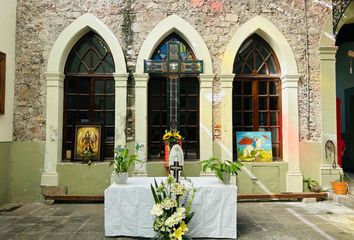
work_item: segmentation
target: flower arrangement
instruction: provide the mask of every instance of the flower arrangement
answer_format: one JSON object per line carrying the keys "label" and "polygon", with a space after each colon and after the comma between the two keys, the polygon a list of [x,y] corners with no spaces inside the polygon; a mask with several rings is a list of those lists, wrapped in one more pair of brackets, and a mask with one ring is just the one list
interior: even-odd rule
{"label": "flower arrangement", "polygon": [[191,213],[191,206],[197,190],[193,185],[189,179],[185,179],[191,184],[191,188],[187,189],[185,185],[176,181],[173,176],[169,175],[166,180],[159,185],[155,182],[155,186],[151,185],[152,194],[155,202],[151,210],[151,213],[155,218],[153,225],[153,229],[157,235],[156,239],[167,240],[181,240],[188,230],[188,225],[194,214],[194,212]]}
{"label": "flower arrangement", "polygon": [[178,131],[166,130],[165,129],[165,134],[163,136],[163,141],[165,141],[165,143],[170,144],[178,144],[183,138]]}

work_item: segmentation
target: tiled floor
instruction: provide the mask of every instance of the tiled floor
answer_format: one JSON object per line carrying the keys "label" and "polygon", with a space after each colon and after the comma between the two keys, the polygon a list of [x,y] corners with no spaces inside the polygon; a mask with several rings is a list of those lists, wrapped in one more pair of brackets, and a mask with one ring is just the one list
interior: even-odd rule
{"label": "tiled floor", "polygon": [[[350,240],[354,239],[354,208],[344,206],[332,201],[326,201],[314,203],[290,202],[244,202],[238,203],[237,221],[238,239],[302,239],[331,239]],[[84,239],[116,239],[114,238],[104,238],[104,208],[103,204],[60,204],[48,205],[38,203],[34,204],[10,204],[0,208],[0,239],[54,239],[73,239],[77,240]]]}

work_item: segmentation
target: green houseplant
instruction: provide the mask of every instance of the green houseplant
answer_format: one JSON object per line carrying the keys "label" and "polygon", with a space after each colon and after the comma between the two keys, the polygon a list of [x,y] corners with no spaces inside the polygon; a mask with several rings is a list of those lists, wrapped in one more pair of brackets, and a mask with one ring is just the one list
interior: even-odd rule
{"label": "green houseplant", "polygon": [[[120,184],[125,184],[127,181],[128,175],[128,171],[129,167],[138,162],[142,162],[142,161],[138,159],[138,155],[134,154],[129,154],[129,150],[128,148],[124,146],[118,145],[114,150],[114,159],[110,162],[109,166],[114,166],[115,176],[115,183]],[[135,148],[137,152],[142,146],[137,144]]]}
{"label": "green houseplant", "polygon": [[339,195],[346,195],[348,191],[348,183],[350,180],[349,176],[345,173],[343,172],[339,172],[339,179],[335,181],[332,181],[331,183],[334,193],[338,194]]}
{"label": "green houseplant", "polygon": [[317,181],[309,177],[303,180],[303,182],[307,185],[305,185],[308,189],[309,191],[314,192],[321,192],[322,190],[322,189]]}
{"label": "green houseplant", "polygon": [[223,183],[228,184],[230,183],[230,175],[237,175],[243,165],[239,160],[237,160],[233,162],[228,160],[224,161],[223,161],[216,157],[210,157],[209,159],[201,161],[202,167],[202,171],[206,171],[208,169],[215,172],[216,175],[218,179],[222,181]]}

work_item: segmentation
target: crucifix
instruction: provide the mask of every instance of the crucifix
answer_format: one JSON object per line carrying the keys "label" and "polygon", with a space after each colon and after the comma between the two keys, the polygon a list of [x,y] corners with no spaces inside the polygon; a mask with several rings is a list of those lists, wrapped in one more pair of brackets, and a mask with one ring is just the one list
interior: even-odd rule
{"label": "crucifix", "polygon": [[173,165],[170,166],[170,171],[174,172],[173,173],[173,175],[177,182],[179,182],[179,173],[183,170],[183,166],[181,166],[178,164],[180,163],[175,161]]}
{"label": "crucifix", "polygon": [[167,98],[168,104],[167,115],[169,130],[173,131],[177,131],[179,127],[179,92],[180,88],[179,85],[180,75],[197,74],[202,73],[203,69],[203,62],[200,60],[185,60],[186,53],[181,42],[173,40],[167,41],[167,56],[162,60],[144,60],[144,65],[145,73],[150,73],[161,74],[166,75],[168,80],[167,87]]}

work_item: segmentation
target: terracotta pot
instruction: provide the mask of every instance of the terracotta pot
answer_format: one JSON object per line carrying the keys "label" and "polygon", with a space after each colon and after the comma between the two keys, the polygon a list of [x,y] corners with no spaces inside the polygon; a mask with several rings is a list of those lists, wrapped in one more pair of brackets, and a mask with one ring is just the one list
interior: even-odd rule
{"label": "terracotta pot", "polygon": [[119,173],[115,173],[115,179],[114,179],[116,184],[126,184],[127,182],[128,176],[128,172],[120,172],[122,173],[117,174]]}
{"label": "terracotta pot", "polygon": [[334,193],[340,195],[346,195],[348,190],[348,183],[346,182],[342,182],[334,181],[332,182],[331,182]]}

